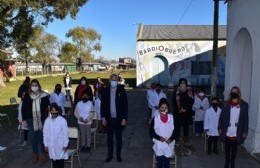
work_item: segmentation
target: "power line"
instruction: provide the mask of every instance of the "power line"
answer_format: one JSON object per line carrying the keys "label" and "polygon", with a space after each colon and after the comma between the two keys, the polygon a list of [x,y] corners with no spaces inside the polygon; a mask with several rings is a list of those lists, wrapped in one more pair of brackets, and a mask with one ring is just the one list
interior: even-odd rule
{"label": "power line", "polygon": [[194,0],[190,0],[190,1],[182,15],[176,25],[179,25],[182,20],[183,19],[185,15],[188,11]]}

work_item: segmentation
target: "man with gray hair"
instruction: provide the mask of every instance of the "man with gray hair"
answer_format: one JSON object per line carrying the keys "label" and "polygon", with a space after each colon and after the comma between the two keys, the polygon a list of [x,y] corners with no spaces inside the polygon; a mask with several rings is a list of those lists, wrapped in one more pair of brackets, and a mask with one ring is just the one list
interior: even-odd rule
{"label": "man with gray hair", "polygon": [[124,88],[122,86],[118,85],[118,77],[115,73],[110,76],[110,83],[103,91],[101,101],[101,112],[102,124],[107,127],[106,128],[107,132],[107,137],[108,155],[106,159],[106,162],[110,162],[113,158],[113,139],[114,133],[115,131],[116,141],[116,148],[117,160],[118,162],[122,162],[121,156],[122,140],[122,131],[126,124],[128,112],[128,104],[126,92]]}

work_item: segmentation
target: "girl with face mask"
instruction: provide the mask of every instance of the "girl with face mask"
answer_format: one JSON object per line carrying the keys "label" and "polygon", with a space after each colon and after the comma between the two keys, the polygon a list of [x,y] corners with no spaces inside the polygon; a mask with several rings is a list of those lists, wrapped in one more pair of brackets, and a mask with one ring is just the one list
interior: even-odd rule
{"label": "girl with face mask", "polygon": [[65,107],[64,109],[66,98],[64,93],[62,93],[62,89],[61,84],[56,84],[55,88],[53,93],[51,93],[50,98],[50,103],[55,103],[59,106],[61,107],[62,111],[62,115],[65,116]]}
{"label": "girl with face mask", "polygon": [[221,113],[218,126],[218,130],[221,138],[221,140],[225,142],[225,168],[235,168],[235,162],[237,151],[237,146],[242,143],[244,142],[247,137],[248,133],[248,103],[247,103],[241,98],[241,94],[240,89],[236,86],[234,86],[231,90],[229,96],[229,104],[223,108],[222,112]]}
{"label": "girl with face mask", "polygon": [[84,152],[90,152],[91,136],[91,129],[92,119],[94,116],[94,111],[93,102],[89,100],[89,96],[90,97],[88,93],[84,92],[82,96],[82,100],[76,105],[76,108],[74,114],[78,120],[78,122],[81,134],[81,147],[82,145],[81,151]]}
{"label": "girl with face mask", "polygon": [[87,83],[87,78],[83,76],[80,80],[80,83],[77,87],[75,91],[74,100],[74,105],[76,106],[78,102],[82,100],[82,97],[83,93],[86,93],[84,92],[88,93],[89,97],[89,100],[92,101],[93,101],[93,92],[88,82]]}
{"label": "girl with face mask", "polygon": [[47,118],[48,114],[48,107],[50,103],[49,100],[49,95],[45,92],[42,91],[41,86],[38,80],[37,79],[33,79],[30,84],[30,89],[29,94],[24,97],[21,110],[22,112],[22,116],[23,124],[26,128],[28,126],[29,130],[31,133],[31,137],[33,153],[33,164],[37,163],[39,159],[38,152],[38,143],[40,143],[42,154],[42,162],[46,162],[47,160],[47,154],[46,154],[43,142],[43,132],[42,132],[44,120]]}
{"label": "girl with face mask", "polygon": [[158,113],[154,117],[151,122],[150,129],[150,135],[154,142],[153,149],[156,156],[157,162],[157,167],[169,167],[170,159],[174,154],[174,150],[175,140],[174,142],[175,137],[173,119],[173,115],[168,113],[168,103],[166,99],[161,99],[159,105]]}
{"label": "girl with face mask", "polygon": [[45,120],[44,128],[43,129],[44,143],[45,149],[49,154],[49,156],[52,161],[52,167],[55,168],[64,168],[64,160],[68,159],[67,146],[68,148],[69,139],[68,128],[66,119],[65,119],[59,115],[60,111],[61,111],[60,107],[56,104],[51,104],[49,110],[50,108],[50,113],[49,117]]}

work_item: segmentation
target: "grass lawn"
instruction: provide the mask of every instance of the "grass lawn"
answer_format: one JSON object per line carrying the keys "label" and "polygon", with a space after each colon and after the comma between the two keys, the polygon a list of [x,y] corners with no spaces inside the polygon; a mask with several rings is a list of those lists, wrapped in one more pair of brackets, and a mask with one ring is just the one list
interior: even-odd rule
{"label": "grass lawn", "polygon": [[[15,81],[10,83],[6,83],[6,87],[2,88],[0,88],[0,105],[2,106],[6,105],[10,105],[10,101],[8,100],[12,97],[15,97],[19,103],[20,100],[17,96],[18,89],[23,82],[23,81],[25,77],[21,77],[17,78],[21,80]],[[73,87],[72,85],[73,90],[71,91],[74,91],[80,78],[83,76],[87,77],[88,80],[91,85],[94,84],[95,81],[97,77],[101,77],[105,84],[108,84],[108,79],[111,73],[110,71],[106,71],[104,72],[89,72],[83,73],[71,74],[71,76],[73,80]],[[55,75],[51,76],[37,77],[31,76],[32,80],[34,78],[38,78],[43,90],[48,90],[49,93],[53,92],[55,85],[59,83],[63,86],[63,80],[64,74],[60,75]],[[136,81],[136,70],[129,70],[125,71],[117,70],[113,72],[117,73],[121,72],[121,73],[123,77],[130,86],[131,87],[135,87]]]}

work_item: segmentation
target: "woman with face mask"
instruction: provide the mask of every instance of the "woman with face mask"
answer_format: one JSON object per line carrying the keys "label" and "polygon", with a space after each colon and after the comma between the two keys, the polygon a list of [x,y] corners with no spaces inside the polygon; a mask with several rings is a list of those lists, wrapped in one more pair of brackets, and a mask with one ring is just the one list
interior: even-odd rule
{"label": "woman with face mask", "polygon": [[158,111],[154,117],[151,122],[150,129],[150,136],[153,140],[154,143],[153,148],[157,161],[157,166],[158,168],[162,168],[169,167],[170,159],[174,154],[174,147],[175,143],[174,138],[175,140],[174,125],[173,116],[172,115],[168,113],[168,104],[167,99],[163,98],[160,101]]}
{"label": "woman with face mask", "polygon": [[55,88],[53,93],[51,93],[50,98],[50,103],[55,103],[59,106],[61,107],[62,111],[62,115],[65,116],[65,110],[64,106],[65,104],[66,98],[64,93],[62,93],[62,88],[61,84],[56,84]]}
{"label": "woman with face mask", "polygon": [[61,110],[59,106],[54,103],[50,105],[50,113],[49,117],[45,120],[45,122],[43,130],[44,141],[45,149],[49,154],[49,156],[52,161],[52,167],[55,168],[64,168],[64,160],[68,159],[67,147],[68,147],[69,140],[69,136],[67,123],[66,119],[65,119],[59,115]]}
{"label": "woman with face mask", "polygon": [[90,97],[88,93],[84,92],[82,95],[82,99],[80,100],[76,106],[76,108],[74,114],[78,120],[78,122],[81,134],[81,147],[82,145],[81,151],[84,152],[90,152],[91,136],[91,129],[92,119],[94,115],[94,111],[93,102],[89,100],[89,96]]}
{"label": "woman with face mask", "polygon": [[75,91],[74,98],[74,106],[76,106],[78,102],[82,100],[82,97],[83,93],[88,93],[89,97],[89,100],[93,102],[93,92],[88,82],[87,83],[87,78],[83,76],[80,80],[80,84],[77,87]]}
{"label": "woman with face mask", "polygon": [[38,80],[37,79],[33,79],[30,84],[30,89],[29,94],[24,97],[21,110],[22,112],[23,125],[26,127],[28,126],[30,132],[32,144],[33,156],[33,164],[37,163],[39,159],[38,152],[38,143],[40,143],[42,154],[42,162],[46,162],[47,160],[47,154],[46,154],[43,142],[43,133],[42,131],[44,122],[48,115],[48,107],[50,104],[49,100],[49,96],[46,92],[42,91],[41,86]]}
{"label": "woman with face mask", "polygon": [[248,103],[247,103],[243,100],[242,99],[240,89],[236,86],[234,86],[231,90],[229,96],[228,104],[223,108],[221,113],[218,126],[218,130],[221,138],[221,140],[225,142],[225,164],[224,168],[235,168],[235,162],[237,151],[237,147],[238,145],[243,143],[247,137],[248,133]]}

